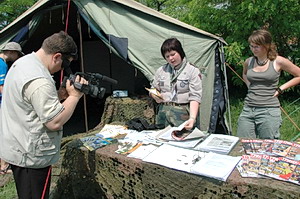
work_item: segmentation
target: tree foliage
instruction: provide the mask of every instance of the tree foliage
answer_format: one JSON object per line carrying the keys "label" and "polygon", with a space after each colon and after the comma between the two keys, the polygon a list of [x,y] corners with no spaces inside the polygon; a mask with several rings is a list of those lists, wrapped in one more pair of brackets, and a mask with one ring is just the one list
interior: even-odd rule
{"label": "tree foliage", "polygon": [[[300,4],[299,0],[135,0],[147,6],[201,29],[219,36],[223,37],[228,44],[225,50],[227,64],[236,70],[238,74],[241,74],[243,61],[248,57],[252,55],[248,45],[247,39],[254,29],[267,28],[272,34],[280,55],[288,58],[298,66],[300,63],[299,53],[300,41],[299,37],[300,35]],[[38,0],[5,0],[0,2],[0,29],[4,28],[36,2]],[[236,85],[243,85],[243,83],[236,75],[232,75],[231,81]],[[289,74],[283,73],[283,82],[292,77]]]}
{"label": "tree foliage", "polygon": [[38,0],[3,0],[5,1],[0,1],[0,29],[2,29],[9,24],[24,12],[34,4]]}
{"label": "tree foliage", "polygon": [[[299,52],[300,42],[299,35],[300,37],[300,4],[299,0],[169,0],[165,1],[159,1],[164,4],[160,6],[162,12],[196,27],[222,37],[229,44],[225,50],[227,63],[237,70],[237,74],[241,74],[243,61],[252,54],[248,46],[248,38],[252,31],[257,29],[264,28],[268,29],[273,34],[273,39],[277,47],[279,54],[290,59],[296,66],[300,64]],[[231,81],[238,85],[243,85],[242,81],[233,74]],[[283,82],[292,77],[285,73],[283,73]],[[150,2],[154,3],[159,0],[147,0],[149,6],[153,5]]]}

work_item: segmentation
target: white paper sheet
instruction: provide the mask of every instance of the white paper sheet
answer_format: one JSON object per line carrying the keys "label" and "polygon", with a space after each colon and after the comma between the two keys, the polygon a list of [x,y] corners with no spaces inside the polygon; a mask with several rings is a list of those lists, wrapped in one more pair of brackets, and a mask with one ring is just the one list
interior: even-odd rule
{"label": "white paper sheet", "polygon": [[200,157],[204,157],[206,153],[178,147],[165,144],[163,144],[143,159],[143,161],[149,162],[165,166],[171,168],[183,171],[190,172],[191,168],[194,164],[195,159],[197,159],[200,155]]}

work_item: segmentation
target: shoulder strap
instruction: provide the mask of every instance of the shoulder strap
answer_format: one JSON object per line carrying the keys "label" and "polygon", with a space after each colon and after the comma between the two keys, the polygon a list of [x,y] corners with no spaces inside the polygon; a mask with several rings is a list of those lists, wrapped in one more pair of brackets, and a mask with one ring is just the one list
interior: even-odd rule
{"label": "shoulder strap", "polygon": [[255,58],[253,57],[251,57],[250,63],[248,65],[248,69],[252,69],[254,66]]}

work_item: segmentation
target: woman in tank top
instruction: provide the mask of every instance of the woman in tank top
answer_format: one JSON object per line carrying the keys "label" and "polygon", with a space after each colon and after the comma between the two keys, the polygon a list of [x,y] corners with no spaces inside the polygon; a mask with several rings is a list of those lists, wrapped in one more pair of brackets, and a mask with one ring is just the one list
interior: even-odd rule
{"label": "woman in tank top", "polygon": [[[300,68],[287,59],[277,54],[276,47],[272,40],[270,32],[261,29],[253,32],[248,39],[253,56],[248,58],[244,63],[243,74],[243,78],[248,88],[248,92],[245,99],[243,110],[239,116],[238,123],[237,136],[249,138],[272,139],[277,139],[280,137],[280,133],[279,129],[282,123],[280,105],[278,97],[285,90],[299,84],[300,82]],[[295,77],[280,86],[278,84],[281,71],[286,71]]]}

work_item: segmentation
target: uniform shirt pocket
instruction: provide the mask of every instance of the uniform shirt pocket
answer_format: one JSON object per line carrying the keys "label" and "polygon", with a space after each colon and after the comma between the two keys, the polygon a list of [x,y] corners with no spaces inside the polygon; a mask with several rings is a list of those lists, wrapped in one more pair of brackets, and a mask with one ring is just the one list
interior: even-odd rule
{"label": "uniform shirt pocket", "polygon": [[189,91],[189,80],[187,79],[177,79],[177,93],[181,94],[184,93],[188,93]]}

